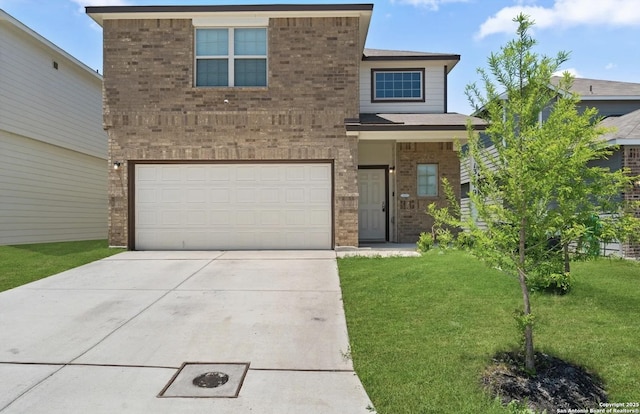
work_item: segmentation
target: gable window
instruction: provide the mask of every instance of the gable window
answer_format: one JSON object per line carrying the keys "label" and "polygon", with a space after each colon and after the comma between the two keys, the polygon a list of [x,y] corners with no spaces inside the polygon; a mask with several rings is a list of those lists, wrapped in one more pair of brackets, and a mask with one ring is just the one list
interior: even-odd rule
{"label": "gable window", "polygon": [[430,197],[438,195],[438,168],[437,164],[417,164],[417,195],[423,197]]}
{"label": "gable window", "polygon": [[387,101],[393,101],[424,102],[424,76],[425,72],[424,69],[389,70],[372,69],[372,102]]}
{"label": "gable window", "polygon": [[195,51],[196,59],[195,86],[232,87],[267,87],[267,28],[216,28],[214,29],[196,29],[196,40]]}

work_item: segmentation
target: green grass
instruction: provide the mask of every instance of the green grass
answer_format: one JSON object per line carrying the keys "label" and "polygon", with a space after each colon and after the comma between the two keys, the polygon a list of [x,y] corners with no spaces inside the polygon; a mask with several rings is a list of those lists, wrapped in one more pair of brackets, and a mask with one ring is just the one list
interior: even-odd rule
{"label": "green grass", "polygon": [[[513,315],[515,309],[521,309],[521,295],[517,280],[485,266],[466,252],[452,251],[445,254],[431,252],[419,258],[345,258],[338,261],[354,366],[379,414],[414,413],[503,413],[507,411],[482,391],[480,383],[481,374],[497,351],[514,349],[520,342]],[[537,318],[534,340],[537,348],[588,368],[604,379],[612,402],[640,402],[640,348],[637,343],[640,336],[640,264],[618,260],[604,260],[573,264],[574,288],[570,294],[563,297],[535,294],[532,298],[532,309]]]}
{"label": "green grass", "polygon": [[63,271],[97,260],[104,258],[123,251],[122,249],[110,249],[105,240],[66,242],[8,246],[0,246],[0,291],[4,291]]}

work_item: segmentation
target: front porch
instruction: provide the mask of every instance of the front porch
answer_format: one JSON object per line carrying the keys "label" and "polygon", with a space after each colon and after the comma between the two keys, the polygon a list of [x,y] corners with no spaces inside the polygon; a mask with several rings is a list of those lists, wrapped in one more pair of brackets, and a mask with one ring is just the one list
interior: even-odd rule
{"label": "front porch", "polygon": [[358,136],[358,188],[359,192],[358,217],[359,242],[361,246],[372,242],[415,243],[421,232],[430,231],[433,221],[425,212],[427,206],[434,202],[443,206],[447,203],[442,182],[445,177],[451,185],[456,197],[460,200],[460,164],[457,148],[467,140],[467,122],[471,122],[474,130],[484,129],[484,123],[480,119],[458,114],[362,114],[359,121],[347,124],[347,134]]}

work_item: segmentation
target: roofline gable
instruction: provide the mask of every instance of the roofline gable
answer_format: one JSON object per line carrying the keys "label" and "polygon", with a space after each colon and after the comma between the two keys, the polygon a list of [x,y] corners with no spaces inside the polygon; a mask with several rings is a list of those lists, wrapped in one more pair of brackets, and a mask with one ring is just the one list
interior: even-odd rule
{"label": "roofline gable", "polygon": [[0,10],[0,23],[7,22],[43,46],[51,50],[74,64],[81,70],[102,81],[102,75],[97,71],[91,68],[41,35],[1,9]]}
{"label": "roofline gable", "polygon": [[249,14],[251,17],[282,18],[311,17],[356,17],[360,18],[359,32],[360,48],[364,50],[374,4],[368,3],[361,4],[274,4],[252,5],[219,5],[149,6],[89,6],[85,8],[87,14],[102,27],[104,20],[151,19],[188,19],[212,17],[234,18],[245,17]]}

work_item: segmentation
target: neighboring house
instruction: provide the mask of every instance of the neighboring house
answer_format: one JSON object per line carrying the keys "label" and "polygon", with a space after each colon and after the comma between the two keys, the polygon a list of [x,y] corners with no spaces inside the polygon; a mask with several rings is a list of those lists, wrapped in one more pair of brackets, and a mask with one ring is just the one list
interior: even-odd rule
{"label": "neighboring house", "polygon": [[[640,176],[640,109],[621,116],[610,116],[602,121],[601,125],[608,128],[613,128],[614,132],[605,134],[603,138],[613,145],[618,146],[618,149],[610,159],[615,170],[623,167],[628,168],[633,176]],[[619,253],[629,257],[640,258],[640,244],[627,244],[619,247]],[[640,181],[637,181],[631,190],[623,194],[624,199],[631,202],[640,202]],[[640,219],[640,210],[636,210],[635,215]],[[636,87],[640,87],[639,83]]]}
{"label": "neighboring house", "polygon": [[101,76],[0,9],[0,245],[95,239],[104,239],[107,235],[107,137],[102,127],[102,80]]}
{"label": "neighboring house", "polygon": [[[638,125],[640,121],[640,83],[635,83],[579,78],[575,78],[570,92],[580,95],[579,109],[594,108],[598,110],[599,116],[603,117],[602,126],[617,130],[602,137],[613,145],[619,146],[607,160],[598,160],[597,165],[616,171],[622,168],[630,168],[632,175],[640,175],[640,129]],[[463,215],[473,214],[470,207],[468,194],[470,190],[469,173],[470,169],[463,165],[461,171],[461,204]],[[640,257],[640,246],[621,245],[617,242],[603,247],[606,254],[613,252],[630,257]],[[621,195],[628,200],[640,200],[640,185],[636,185],[631,192]],[[540,114],[541,123],[548,118],[549,113],[547,109]],[[550,82],[556,86],[560,77],[553,77]]]}
{"label": "neighboring house", "polygon": [[[458,55],[364,49],[373,6],[369,4],[313,5],[151,6],[87,7],[87,12],[104,30],[104,124],[109,136],[109,163],[117,167],[109,175],[110,217],[109,244],[136,249],[331,249],[337,246],[354,246],[363,241],[414,242],[430,224],[424,210],[429,202],[443,202],[440,180],[445,176],[459,189],[459,162],[453,144],[455,138],[464,138],[468,116],[447,113],[447,75],[460,59]],[[483,122],[471,119],[481,129]]]}

